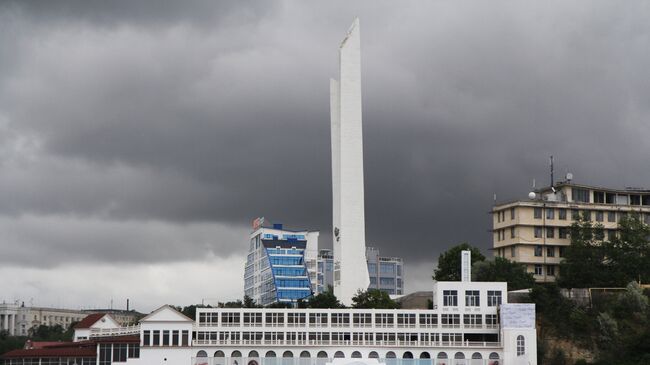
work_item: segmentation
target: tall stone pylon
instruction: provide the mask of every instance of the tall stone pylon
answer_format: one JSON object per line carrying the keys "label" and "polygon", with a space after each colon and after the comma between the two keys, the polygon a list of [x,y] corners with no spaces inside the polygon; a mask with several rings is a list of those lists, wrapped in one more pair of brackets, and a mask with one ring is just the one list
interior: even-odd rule
{"label": "tall stone pylon", "polygon": [[330,79],[331,143],[332,151],[333,209],[334,293],[343,304],[350,305],[357,290],[368,290],[369,280],[366,257],[363,155],[361,79],[360,44],[359,19],[355,18],[352,25],[339,47],[339,80]]}

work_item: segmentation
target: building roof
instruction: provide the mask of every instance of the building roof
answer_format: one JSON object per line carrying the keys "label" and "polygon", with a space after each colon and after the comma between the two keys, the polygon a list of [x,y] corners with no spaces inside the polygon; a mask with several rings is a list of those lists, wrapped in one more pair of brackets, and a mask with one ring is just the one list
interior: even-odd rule
{"label": "building roof", "polygon": [[140,339],[139,335],[130,335],[126,336],[121,336],[105,337],[82,341],[74,342],[31,342],[31,348],[13,350],[1,355],[0,358],[30,358],[53,357],[96,357],[96,349],[98,343],[139,343]]}
{"label": "building roof", "polygon": [[106,315],[110,315],[106,313],[94,313],[87,316],[82,320],[74,326],[74,329],[83,329],[92,328],[90,327],[101,319]]}

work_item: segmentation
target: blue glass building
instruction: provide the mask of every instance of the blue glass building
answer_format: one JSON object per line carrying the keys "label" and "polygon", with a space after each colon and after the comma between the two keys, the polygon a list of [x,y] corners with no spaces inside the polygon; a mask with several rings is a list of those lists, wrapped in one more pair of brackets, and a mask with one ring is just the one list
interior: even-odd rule
{"label": "blue glass building", "polygon": [[315,289],[316,273],[316,257],[318,232],[284,230],[281,224],[276,224],[271,227],[258,227],[251,236],[249,252],[246,264],[244,278],[244,292],[258,304],[267,305],[277,302],[281,302],[294,304],[300,299],[305,299],[311,296]]}

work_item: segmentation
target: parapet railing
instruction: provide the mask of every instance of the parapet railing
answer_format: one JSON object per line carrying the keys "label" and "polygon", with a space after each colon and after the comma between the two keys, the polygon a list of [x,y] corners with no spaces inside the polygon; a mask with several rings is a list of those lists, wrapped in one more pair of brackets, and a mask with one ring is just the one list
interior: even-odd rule
{"label": "parapet railing", "polygon": [[389,340],[384,341],[380,340],[371,341],[353,340],[229,340],[211,340],[207,339],[201,340],[193,340],[193,346],[243,346],[252,345],[275,346],[378,346],[415,347],[464,347],[487,348],[496,348],[501,347],[501,342],[456,341],[411,341]]}
{"label": "parapet railing", "polygon": [[116,328],[100,329],[90,329],[90,337],[105,337],[120,336],[138,334],[140,333],[140,325],[134,325],[132,326],[120,327]]}

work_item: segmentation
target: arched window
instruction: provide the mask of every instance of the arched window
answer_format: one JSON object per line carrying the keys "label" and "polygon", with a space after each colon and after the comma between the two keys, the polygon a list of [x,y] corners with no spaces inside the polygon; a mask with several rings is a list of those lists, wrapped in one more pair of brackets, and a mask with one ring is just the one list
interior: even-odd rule
{"label": "arched window", "polygon": [[223,351],[219,350],[214,353],[214,357],[225,357],[225,355]]}
{"label": "arched window", "polygon": [[237,351],[233,351],[231,355],[232,358],[241,358],[242,356],[241,352],[236,350]]}
{"label": "arched window", "polygon": [[334,358],[345,358],[345,356],[343,352],[342,351],[338,351],[334,354]]}
{"label": "arched window", "polygon": [[413,355],[410,351],[406,351],[406,353],[405,351],[402,357],[404,359],[413,359]]}
{"label": "arched window", "polygon": [[440,352],[439,354],[438,352],[437,358],[440,359],[448,359],[448,357],[446,353],[444,352]]}
{"label": "arched window", "polygon": [[390,351],[386,353],[386,358],[388,358],[392,359],[396,358],[396,354],[392,351]]}
{"label": "arched window", "polygon": [[300,354],[300,358],[310,358],[311,356],[309,352],[307,351],[302,351]]}
{"label": "arched window", "polygon": [[293,353],[290,351],[285,351],[283,354],[283,358],[291,358],[293,357]]}
{"label": "arched window", "polygon": [[492,352],[491,354],[490,352],[489,359],[500,359],[500,357],[498,353],[494,352]]}
{"label": "arched window", "polygon": [[378,353],[375,351],[371,351],[368,356],[370,358],[378,359],[379,357]]}
{"label": "arched window", "polygon": [[455,352],[454,359],[465,359],[465,357],[463,353],[461,352],[457,352],[456,354]]}
{"label": "arched window", "polygon": [[319,351],[317,354],[317,358],[328,358],[328,354],[324,351]]}
{"label": "arched window", "polygon": [[353,358],[361,358],[362,356],[360,352],[358,351],[354,351],[351,356]]}
{"label": "arched window", "polygon": [[196,356],[197,357],[207,357],[207,352],[202,350],[198,352]]}
{"label": "arched window", "polygon": [[265,357],[270,358],[274,358],[276,357],[276,353],[273,351],[267,351],[265,355]]}
{"label": "arched window", "polygon": [[419,357],[421,359],[430,359],[430,354],[427,352],[422,352]]}
{"label": "arched window", "polygon": [[258,352],[254,350],[253,350],[249,352],[248,357],[251,358],[258,358],[259,356]]}
{"label": "arched window", "polygon": [[523,335],[518,335],[516,341],[516,350],[517,356],[521,356],[525,354],[525,340]]}
{"label": "arched window", "polygon": [[482,359],[482,355],[478,352],[476,352],[472,354],[472,359]]}

